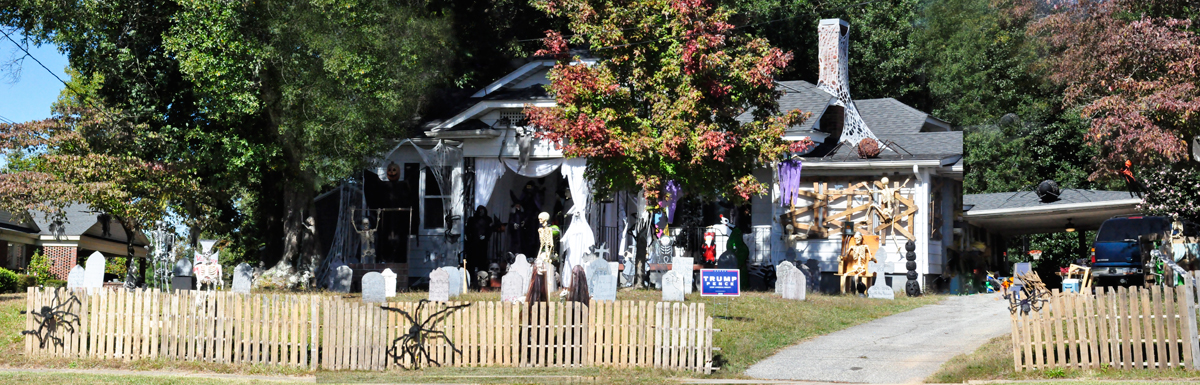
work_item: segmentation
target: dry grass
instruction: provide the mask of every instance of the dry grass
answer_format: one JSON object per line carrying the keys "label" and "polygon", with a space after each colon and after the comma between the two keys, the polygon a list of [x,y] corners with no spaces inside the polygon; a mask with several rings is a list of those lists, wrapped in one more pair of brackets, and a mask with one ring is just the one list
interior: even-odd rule
{"label": "dry grass", "polygon": [[932,376],[925,380],[931,383],[961,383],[973,380],[1048,380],[1070,379],[1088,381],[1120,381],[1125,380],[1136,381],[1140,380],[1153,381],[1193,381],[1200,380],[1200,372],[1181,370],[1149,370],[1145,369],[1125,370],[1114,369],[1106,366],[1098,369],[1055,369],[1015,372],[1013,365],[1011,336],[1005,335],[991,340],[973,352],[957,356],[948,361]]}
{"label": "dry grass", "polygon": [[[714,342],[721,350],[717,352],[715,365],[721,368],[711,377],[738,378],[752,364],[800,341],[882,317],[940,301],[944,297],[932,296],[913,298],[900,297],[895,301],[884,301],[845,296],[810,295],[807,301],[784,301],[769,293],[745,293],[739,298],[702,297],[694,293],[687,296],[687,301],[705,303],[708,314],[715,317],[715,327],[722,330],[714,335]],[[24,318],[18,313],[24,307],[24,294],[0,297],[0,364],[7,367],[61,369],[105,369],[151,371],[173,371],[251,375],[291,375],[314,374],[323,382],[500,382],[545,383],[572,382],[637,383],[661,383],[673,376],[705,377],[697,374],[640,369],[591,368],[572,369],[520,368],[434,368],[417,371],[399,371],[380,373],[318,371],[314,373],[295,368],[258,365],[238,365],[175,361],[159,359],[130,361],[52,358],[29,359],[21,354],[20,334]],[[618,300],[661,300],[661,292],[648,290],[623,290],[618,293]],[[499,292],[467,293],[455,299],[463,301],[498,301]],[[416,301],[426,297],[427,292],[400,293],[392,301]],[[7,380],[43,374],[0,374],[0,382],[11,383]],[[353,298],[358,295],[322,293]],[[102,377],[92,383],[106,383]],[[155,379],[145,379],[146,383],[157,383]]]}

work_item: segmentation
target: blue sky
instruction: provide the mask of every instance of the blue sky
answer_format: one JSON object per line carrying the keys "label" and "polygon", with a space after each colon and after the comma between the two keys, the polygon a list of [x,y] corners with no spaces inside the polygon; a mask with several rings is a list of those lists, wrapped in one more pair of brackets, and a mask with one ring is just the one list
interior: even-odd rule
{"label": "blue sky", "polygon": [[[27,56],[20,65],[19,76],[15,79],[10,71],[0,72],[0,116],[0,120],[8,120],[20,122],[50,117],[51,104],[58,99],[59,92],[65,87],[62,83]],[[31,46],[29,52],[64,80],[69,80],[63,69],[69,64],[66,56],[59,52],[56,47],[48,44],[39,47]],[[19,58],[25,54],[12,42],[0,35],[0,63],[6,63],[15,58]],[[20,42],[20,36],[13,33],[13,38]]]}

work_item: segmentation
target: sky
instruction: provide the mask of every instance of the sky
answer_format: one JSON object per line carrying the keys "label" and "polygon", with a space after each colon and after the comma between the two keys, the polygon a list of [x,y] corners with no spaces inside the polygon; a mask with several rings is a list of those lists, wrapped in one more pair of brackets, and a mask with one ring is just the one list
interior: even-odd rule
{"label": "sky", "polygon": [[[57,100],[59,93],[64,87],[62,83],[32,59],[25,57],[19,68],[19,75],[14,74],[11,68],[0,68],[0,121],[8,121],[21,122],[51,117],[51,104]],[[30,45],[29,52],[63,80],[69,80],[64,70],[68,63],[67,58],[52,45],[47,44],[39,47]],[[0,35],[0,63],[7,63],[13,59],[23,57],[24,53],[14,44],[2,35]],[[13,34],[13,39],[21,42],[21,35]]]}

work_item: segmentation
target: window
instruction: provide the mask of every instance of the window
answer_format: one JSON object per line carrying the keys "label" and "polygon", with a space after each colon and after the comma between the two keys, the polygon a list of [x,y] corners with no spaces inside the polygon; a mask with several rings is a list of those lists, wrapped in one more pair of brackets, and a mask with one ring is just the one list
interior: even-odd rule
{"label": "window", "polygon": [[422,228],[427,229],[440,229],[445,227],[444,210],[443,198],[449,198],[442,194],[434,173],[427,167],[422,170],[420,183],[421,187],[421,208]]}
{"label": "window", "polygon": [[528,124],[527,117],[522,109],[505,109],[500,112],[500,119],[502,120],[507,118],[512,126],[524,126]]}

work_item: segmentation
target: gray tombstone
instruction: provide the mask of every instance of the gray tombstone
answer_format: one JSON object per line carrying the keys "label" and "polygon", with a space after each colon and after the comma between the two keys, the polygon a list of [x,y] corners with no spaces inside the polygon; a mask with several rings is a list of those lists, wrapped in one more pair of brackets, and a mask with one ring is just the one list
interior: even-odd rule
{"label": "gray tombstone", "polygon": [[67,289],[85,288],[85,269],[81,266],[75,265],[69,273],[67,281]]}
{"label": "gray tombstone", "polygon": [[691,293],[694,285],[693,280],[694,262],[694,258],[688,257],[677,257],[672,260],[672,269],[678,272],[684,281],[684,294]]}
{"label": "gray tombstone", "polygon": [[786,272],[783,274],[787,277],[784,281],[784,286],[781,294],[784,299],[795,300],[800,300],[802,301],[806,299],[807,284],[805,275],[798,269],[794,267],[789,266],[785,268]]}
{"label": "gray tombstone", "polygon": [[396,296],[397,276],[390,268],[386,268],[381,274],[384,280],[385,290],[384,288],[385,297],[390,298]]}
{"label": "gray tombstone", "polygon": [[593,293],[597,290],[596,283],[599,277],[609,275],[611,275],[611,270],[608,263],[601,259],[596,259],[585,265],[584,270],[588,285],[589,293]]}
{"label": "gray tombstone", "polygon": [[684,301],[684,278],[677,272],[673,270],[665,273],[662,277],[662,301],[676,301],[680,302]]}
{"label": "gray tombstone", "polygon": [[368,272],[361,278],[362,294],[362,301],[368,303],[385,303],[387,298],[385,278],[378,272]]}
{"label": "gray tombstone", "polygon": [[332,291],[343,293],[348,293],[351,289],[353,278],[353,270],[348,266],[343,264],[338,266],[335,271],[331,288]]}
{"label": "gray tombstone", "polygon": [[232,287],[232,291],[236,293],[249,293],[251,289],[253,281],[253,268],[247,263],[244,262],[237,265],[234,269]]}
{"label": "gray tombstone", "polygon": [[868,262],[869,271],[874,272],[875,274],[875,282],[867,291],[868,298],[883,299],[894,300],[895,296],[894,290],[889,286],[885,284],[885,276],[882,270],[882,264],[875,262]]}
{"label": "gray tombstone", "polygon": [[462,294],[464,285],[462,273],[457,267],[442,267],[448,274],[449,290],[448,294],[451,298]]}
{"label": "gray tombstone", "polygon": [[514,272],[520,274],[523,278],[527,284],[532,277],[532,266],[522,254],[518,254],[514,262],[508,266],[508,272]]}
{"label": "gray tombstone", "polygon": [[788,275],[789,269],[794,268],[794,266],[790,261],[785,261],[776,266],[776,276],[777,278],[775,288],[775,294],[783,294],[784,289],[787,279],[791,277]]}
{"label": "gray tombstone", "polygon": [[194,276],[193,264],[189,258],[184,257],[179,259],[175,264],[173,271],[173,275],[176,277]]}
{"label": "gray tombstone", "polygon": [[717,269],[738,269],[738,262],[736,256],[730,251],[726,251],[719,256],[717,260]]}
{"label": "gray tombstone", "polygon": [[85,267],[83,288],[101,288],[103,284],[106,262],[105,257],[99,252],[95,252],[86,260]]}
{"label": "gray tombstone", "polygon": [[528,282],[521,273],[514,271],[510,271],[501,278],[501,302],[520,302],[524,301],[528,287]]}
{"label": "gray tombstone", "polygon": [[596,290],[589,292],[593,300],[616,301],[617,283],[617,275],[602,275],[596,277],[595,282],[589,280],[589,285],[595,285]]}
{"label": "gray tombstone", "polygon": [[450,292],[450,288],[449,284],[450,280],[450,275],[445,269],[435,269],[430,273],[429,280],[429,296],[428,300],[434,302],[445,302],[449,300]]}

